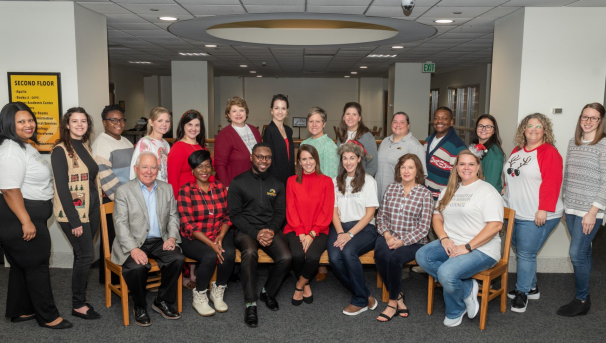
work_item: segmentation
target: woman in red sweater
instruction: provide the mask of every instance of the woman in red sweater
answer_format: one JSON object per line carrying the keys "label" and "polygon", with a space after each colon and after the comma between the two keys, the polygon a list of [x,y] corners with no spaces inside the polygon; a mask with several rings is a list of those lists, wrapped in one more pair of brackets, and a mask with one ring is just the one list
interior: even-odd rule
{"label": "woman in red sweater", "polygon": [[334,186],[331,178],[322,174],[317,150],[312,145],[302,145],[299,149],[297,156],[297,162],[296,174],[288,178],[286,190],[287,223],[284,229],[292,255],[292,267],[298,279],[295,288],[292,304],[298,306],[304,301],[309,304],[313,302],[313,297],[309,283],[318,269],[320,257],[326,249],[329,229],[333,214],[334,202]]}
{"label": "woman in red sweater", "polygon": [[225,111],[226,118],[230,124],[220,131],[215,139],[214,150],[214,155],[216,178],[228,188],[232,179],[236,176],[252,168],[251,161],[251,155],[253,146],[261,141],[261,136],[257,128],[245,123],[248,117],[249,111],[246,101],[241,98],[236,96],[228,100]]}
{"label": "woman in red sweater", "polygon": [[178,125],[176,141],[169,152],[167,162],[168,183],[172,186],[175,198],[177,198],[180,188],[188,182],[193,184],[196,180],[188,163],[188,158],[194,151],[203,150],[207,150],[205,143],[205,130],[204,119],[198,111],[191,109],[183,114]]}

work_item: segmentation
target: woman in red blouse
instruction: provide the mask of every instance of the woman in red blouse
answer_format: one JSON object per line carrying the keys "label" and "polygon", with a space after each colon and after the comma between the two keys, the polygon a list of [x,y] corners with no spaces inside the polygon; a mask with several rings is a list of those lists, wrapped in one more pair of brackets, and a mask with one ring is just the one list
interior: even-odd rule
{"label": "woman in red blouse", "polygon": [[375,263],[389,293],[389,302],[386,309],[376,319],[381,322],[389,321],[397,314],[405,318],[409,316],[409,311],[404,302],[404,294],[401,290],[402,282],[402,267],[407,263],[415,259],[416,251],[422,247],[427,241],[426,237],[431,223],[433,208],[433,200],[431,192],[424,185],[424,170],[421,162],[416,154],[407,154],[399,158],[396,165],[394,178],[396,182],[389,185],[384,193],[382,207],[377,218],[377,230],[379,234],[375,244]]}
{"label": "woman in red blouse", "polygon": [[[180,188],[177,202],[180,216],[180,230],[182,238],[181,247],[185,256],[197,260],[198,264],[195,272],[196,280],[196,287],[193,291],[193,307],[201,316],[210,316],[218,312],[226,312],[228,307],[223,300],[223,295],[235,263],[235,249],[232,234],[230,230],[231,223],[228,214],[226,187],[220,181],[210,181],[210,176],[213,171],[212,160],[208,151],[200,150],[191,154],[188,161],[196,181],[195,183],[187,183]],[[208,286],[214,272],[217,267],[217,281],[213,282],[210,294],[208,294]],[[209,299],[214,303],[215,310],[209,304]]]}
{"label": "woman in red blouse", "polygon": [[329,225],[332,221],[334,204],[334,186],[331,178],[321,173],[319,156],[316,149],[310,145],[302,145],[298,150],[296,174],[288,178],[286,190],[287,218],[287,223],[284,229],[292,255],[292,266],[295,274],[298,278],[292,300],[292,305],[299,306],[303,301],[309,304],[313,302],[313,296],[308,282],[312,279],[318,269],[320,257],[327,248]]}
{"label": "woman in red blouse", "polygon": [[[188,163],[189,156],[194,152],[200,150],[207,150],[205,143],[205,126],[203,116],[197,111],[192,109],[183,114],[178,125],[176,141],[168,153],[167,164],[167,182],[172,186],[176,200],[180,188],[188,182],[193,184],[196,180]],[[212,177],[210,181],[215,180]]]}

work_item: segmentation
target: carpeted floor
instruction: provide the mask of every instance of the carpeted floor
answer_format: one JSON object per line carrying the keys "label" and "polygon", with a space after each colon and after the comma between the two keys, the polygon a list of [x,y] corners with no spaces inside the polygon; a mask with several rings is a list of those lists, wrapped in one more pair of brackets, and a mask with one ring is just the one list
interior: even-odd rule
{"label": "carpeted floor", "polygon": [[[425,275],[412,273],[404,283],[407,304],[412,314],[406,319],[397,317],[389,323],[378,323],[375,318],[385,306],[381,302],[376,311],[368,311],[354,317],[344,316],[341,311],[348,304],[349,296],[346,290],[331,273],[325,281],[312,284],[314,303],[310,305],[292,306],[290,301],[294,288],[294,278],[287,279],[277,298],[282,308],[276,312],[269,311],[263,303],[259,303],[259,328],[249,329],[243,322],[244,303],[241,283],[230,283],[225,298],[230,308],[228,312],[210,317],[200,317],[191,307],[192,293],[184,289],[184,306],[183,317],[176,321],[166,320],[149,308],[153,323],[152,327],[142,328],[134,324],[131,315],[131,326],[123,327],[119,300],[114,294],[112,308],[105,308],[103,285],[98,284],[98,270],[91,272],[88,290],[88,302],[93,305],[104,318],[94,321],[87,321],[71,316],[70,269],[51,269],[55,300],[62,315],[75,324],[73,329],[55,331],[39,328],[35,321],[14,324],[5,318],[0,318],[0,342],[254,342],[399,342],[403,341],[466,342],[512,342],[516,341],[537,342],[606,342],[606,296],[598,286],[606,284],[606,264],[604,260],[606,249],[600,247],[606,240],[606,230],[602,229],[594,243],[594,270],[592,276],[592,308],[587,316],[564,318],[556,315],[557,308],[573,299],[574,293],[574,282],[572,274],[540,274],[538,278],[541,295],[541,300],[530,300],[526,314],[517,314],[509,310],[503,315],[499,310],[499,301],[495,300],[489,304],[488,322],[485,332],[479,331],[479,317],[471,320],[466,317],[460,326],[453,328],[443,327],[444,307],[440,289],[436,293],[434,315],[427,316],[427,280]],[[0,313],[4,314],[8,269],[0,267]],[[369,267],[366,271],[366,283],[375,297],[380,297],[380,289],[376,288],[375,270]],[[265,281],[267,267],[260,270],[260,280]],[[515,283],[515,274],[511,274],[510,289]],[[148,293],[148,303],[152,302],[154,294]]]}

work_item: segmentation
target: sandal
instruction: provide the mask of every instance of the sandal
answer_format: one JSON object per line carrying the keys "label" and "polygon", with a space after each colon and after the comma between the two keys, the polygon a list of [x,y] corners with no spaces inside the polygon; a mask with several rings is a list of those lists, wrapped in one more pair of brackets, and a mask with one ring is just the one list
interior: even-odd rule
{"label": "sandal", "polygon": [[[313,293],[311,296],[307,297],[303,296],[303,299],[302,299],[306,304],[310,304],[313,303]],[[308,286],[309,286],[309,283],[308,283],[303,287]]]}
{"label": "sandal", "polygon": [[[410,313],[409,309],[400,309],[398,305],[397,313],[401,316],[399,317],[405,318],[409,317]],[[400,291],[400,296],[398,300],[398,302],[401,298],[402,302],[405,302],[405,297],[403,293],[401,292]]]}
{"label": "sandal", "polygon": [[[393,319],[394,316],[399,313],[399,310],[394,307],[390,305],[388,305],[386,306],[395,310],[394,314],[390,317],[383,313],[379,314],[378,318],[377,316],[377,321],[380,322],[387,322]],[[380,317],[387,319],[385,320],[379,320]]]}
{"label": "sandal", "polygon": [[[299,299],[299,300],[292,298],[292,305],[297,306],[301,305],[303,301],[303,299]],[[300,289],[295,286],[295,291],[302,292],[303,292],[303,289]]]}

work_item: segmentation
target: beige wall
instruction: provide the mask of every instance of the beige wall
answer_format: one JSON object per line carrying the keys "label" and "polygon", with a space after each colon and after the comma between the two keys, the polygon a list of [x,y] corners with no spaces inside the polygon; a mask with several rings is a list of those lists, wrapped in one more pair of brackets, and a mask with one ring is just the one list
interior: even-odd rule
{"label": "beige wall", "polygon": [[145,109],[144,105],[145,99],[143,81],[143,74],[132,71],[114,67],[110,69],[110,82],[113,82],[115,87],[115,101],[117,105],[120,101],[124,101],[126,109],[125,115],[127,122],[125,129],[129,129],[133,127],[138,119],[142,117],[147,117],[148,113],[145,113]]}

